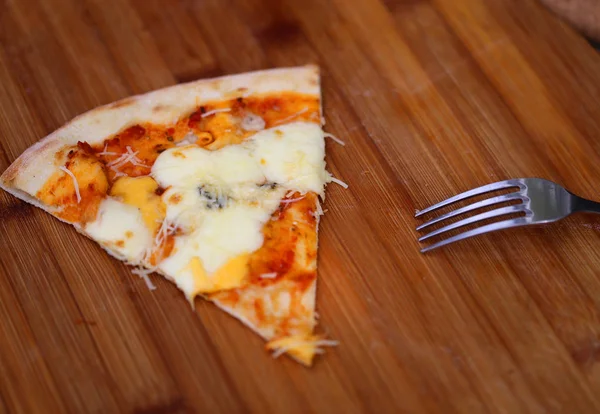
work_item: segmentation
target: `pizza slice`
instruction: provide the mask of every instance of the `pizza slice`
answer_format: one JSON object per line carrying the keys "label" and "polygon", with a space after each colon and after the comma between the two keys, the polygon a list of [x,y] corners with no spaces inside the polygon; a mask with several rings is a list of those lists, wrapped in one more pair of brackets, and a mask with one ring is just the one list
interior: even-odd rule
{"label": "pizza slice", "polygon": [[197,296],[204,297],[241,321],[268,341],[266,346],[276,356],[286,353],[303,364],[311,365],[314,356],[322,347],[336,343],[314,334],[317,255],[317,232],[321,209],[318,197],[323,198],[326,184],[333,181],[346,185],[326,172],[324,138],[330,135],[323,132],[318,67],[306,66],[248,73],[183,84],[125,99],[90,111],[78,117],[26,150],[0,177],[0,186],[17,197],[43,209],[97,242],[111,255],[136,267],[134,272],[144,278],[150,288],[155,288],[147,275],[156,272],[174,282],[192,304]]}

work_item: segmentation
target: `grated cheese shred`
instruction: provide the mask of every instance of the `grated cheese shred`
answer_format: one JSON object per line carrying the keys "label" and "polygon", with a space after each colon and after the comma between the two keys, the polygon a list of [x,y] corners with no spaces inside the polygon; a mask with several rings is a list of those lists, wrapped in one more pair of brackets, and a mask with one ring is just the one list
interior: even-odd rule
{"label": "grated cheese shred", "polygon": [[289,116],[274,123],[274,125],[278,125],[283,124],[289,121],[294,119],[308,111],[308,107],[307,109],[306,107],[301,110]]}
{"label": "grated cheese shred", "polygon": [[144,280],[145,283],[149,290],[155,290],[156,286],[153,284],[148,275],[154,271],[155,270],[149,269],[144,268],[140,266],[133,269],[132,268],[132,273],[137,275]]}
{"label": "grated cheese shred", "polygon": [[76,194],[78,205],[81,201],[81,198],[79,186],[77,179],[73,173],[67,168],[63,166],[59,168],[71,177],[73,182]]}
{"label": "grated cheese shred", "polygon": [[321,206],[319,199],[317,197],[316,204],[316,210],[317,216],[321,216],[324,215],[324,212]]}
{"label": "grated cheese shred", "polygon": [[[178,226],[168,222],[166,219],[162,221],[161,226],[157,232],[151,247],[145,249],[140,260],[138,260],[139,265],[132,269],[132,273],[137,275],[144,280],[149,290],[155,290],[156,286],[151,281],[148,275],[156,271],[159,267],[150,265],[150,260],[153,254],[159,249],[164,248],[163,243],[169,235],[174,234]],[[144,267],[144,263],[148,263],[148,267]]]}
{"label": "grated cheese shred", "polygon": [[115,168],[111,167],[111,170],[115,172],[115,174],[114,179],[115,179],[122,176],[126,176],[126,174],[122,172]]}
{"label": "grated cheese shred", "polygon": [[138,151],[134,152],[132,150],[130,146],[126,147],[128,153],[130,157],[128,160],[131,163],[136,166],[140,166],[148,168],[150,167],[142,163],[142,161],[138,158],[137,157]]}
{"label": "grated cheese shred", "polygon": [[341,186],[345,189],[347,189],[349,187],[348,184],[343,181],[336,178],[335,177],[331,177],[331,181]]}
{"label": "grated cheese shred", "polygon": [[218,113],[227,112],[231,111],[231,109],[229,108],[220,108],[212,110],[206,112],[206,113],[201,114],[201,118],[205,118],[206,117],[211,116]]}
{"label": "grated cheese shred", "polygon": [[108,144],[106,143],[102,152],[97,153],[97,155],[105,155],[103,156],[112,155],[118,155],[116,154],[118,153],[114,152],[107,151],[107,148]]}
{"label": "grated cheese shred", "polygon": [[[117,158],[113,160],[106,164],[115,174],[115,178],[127,175],[120,171],[120,167],[124,166],[125,164],[130,163],[135,166],[150,168],[148,165],[142,163],[142,161],[137,157],[138,151],[133,151],[130,146],[126,147],[127,152],[122,154]],[[104,154],[109,155],[117,155],[116,153],[106,152],[105,150]]]}
{"label": "grated cheese shred", "polygon": [[[318,337],[313,338],[309,338],[305,339],[301,338],[291,341],[278,347],[277,342],[281,340],[272,341],[270,349],[275,349],[271,357],[276,358],[289,351],[306,346],[315,348],[315,353],[320,354],[324,352],[320,347],[330,347],[339,345],[339,341],[322,339]],[[268,349],[270,344],[267,344]],[[282,338],[284,340],[288,338]]]}
{"label": "grated cheese shred", "polygon": [[296,198],[288,199],[282,199],[280,202],[280,203],[287,204],[302,200],[303,199],[307,196],[303,195],[301,196]]}
{"label": "grated cheese shred", "polygon": [[332,134],[327,132],[325,132],[324,135],[324,137],[332,139],[332,140],[340,145],[345,146],[345,142]]}

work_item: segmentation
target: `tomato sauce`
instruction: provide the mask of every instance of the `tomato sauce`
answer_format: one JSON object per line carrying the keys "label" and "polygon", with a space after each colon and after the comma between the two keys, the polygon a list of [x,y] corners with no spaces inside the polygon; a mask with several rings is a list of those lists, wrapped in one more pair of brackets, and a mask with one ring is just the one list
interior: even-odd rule
{"label": "tomato sauce", "polygon": [[[245,131],[240,124],[247,114],[259,115],[265,122],[266,129],[277,125],[295,121],[320,122],[320,108],[318,99],[306,95],[288,93],[275,96],[239,98],[228,101],[211,103],[200,106],[174,124],[170,125],[157,125],[150,123],[136,124],[108,138],[104,142],[93,149],[99,160],[105,164],[110,183],[123,174],[133,177],[148,175],[157,157],[164,151],[176,145],[193,134],[194,143],[210,150],[215,150],[225,146],[239,143],[256,133],[256,131]],[[135,154],[128,161],[127,154]]]}

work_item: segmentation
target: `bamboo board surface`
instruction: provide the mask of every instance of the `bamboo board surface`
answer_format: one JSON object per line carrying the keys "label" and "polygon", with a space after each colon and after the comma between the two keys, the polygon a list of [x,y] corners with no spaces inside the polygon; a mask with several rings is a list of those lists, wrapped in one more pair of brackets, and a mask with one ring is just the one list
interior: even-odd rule
{"label": "bamboo board surface", "polygon": [[314,62],[322,66],[326,129],[347,142],[345,148],[327,142],[328,169],[351,186],[346,190],[330,185],[320,232],[318,307],[321,331],[342,342],[308,369],[286,358],[274,360],[264,351],[262,340],[215,307],[198,299],[195,312],[172,284],[154,277],[158,289],[152,292],[124,266],[68,226],[2,192],[0,202],[0,412],[13,413],[248,413],[459,413],[600,413],[600,218],[578,215],[554,225],[482,236],[427,255],[419,254],[414,212],[460,191],[502,179],[535,175],[557,181],[582,196],[600,199],[600,57],[583,39],[532,0],[385,0],[195,0],[4,0],[0,2],[0,171],[31,144],[81,112],[123,97],[190,80],[257,69]]}

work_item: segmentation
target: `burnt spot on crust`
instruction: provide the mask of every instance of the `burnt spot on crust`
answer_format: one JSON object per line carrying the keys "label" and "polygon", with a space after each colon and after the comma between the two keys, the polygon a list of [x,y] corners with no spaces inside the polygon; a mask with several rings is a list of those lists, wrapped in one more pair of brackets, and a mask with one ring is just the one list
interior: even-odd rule
{"label": "burnt spot on crust", "polygon": [[243,97],[237,97],[232,103],[230,107],[231,109],[231,114],[235,116],[241,116],[243,113],[244,108],[246,107],[246,103]]}
{"label": "burnt spot on crust", "polygon": [[167,109],[168,107],[164,105],[158,104],[152,108],[152,111],[155,113],[163,111]]}
{"label": "burnt spot on crust", "polygon": [[0,177],[0,182],[3,182],[8,185],[12,186],[13,182],[18,174],[19,171],[21,167],[22,163],[21,159],[19,157],[14,163],[10,165]]}
{"label": "burnt spot on crust", "polygon": [[65,154],[66,148],[63,148],[55,153],[54,157],[55,159],[55,163],[60,163],[61,165],[64,161]]}
{"label": "burnt spot on crust", "polygon": [[261,298],[257,298],[254,302],[254,309],[256,317],[258,320],[263,321],[266,319],[265,314],[264,304],[262,299]]}
{"label": "burnt spot on crust", "polygon": [[308,289],[316,279],[316,272],[304,272],[306,273],[301,273],[291,276],[290,279],[294,281],[298,289],[302,292]]}
{"label": "burnt spot on crust", "polygon": [[126,107],[131,105],[135,103],[136,99],[132,97],[130,97],[115,102],[109,105],[108,108],[110,109],[114,109]]}
{"label": "burnt spot on crust", "polygon": [[89,154],[93,154],[94,152],[94,151],[90,144],[84,141],[78,141],[77,143],[77,147]]}
{"label": "burnt spot on crust", "polygon": [[19,174],[35,159],[37,155],[46,151],[54,142],[54,140],[49,140],[47,141],[43,141],[40,147],[36,149],[37,145],[33,146],[28,149],[11,164],[4,172],[0,177],[0,181],[1,181],[8,185],[12,185],[12,184]]}
{"label": "burnt spot on crust", "polygon": [[50,157],[50,153],[56,153],[58,145],[56,144],[61,144],[61,138],[55,133],[43,139],[26,150],[8,167],[0,177],[0,181],[1,181],[10,186],[21,172],[22,173],[33,161],[38,160],[44,157]]}

